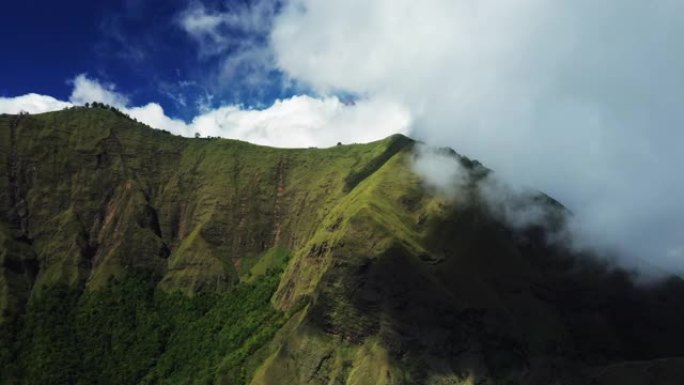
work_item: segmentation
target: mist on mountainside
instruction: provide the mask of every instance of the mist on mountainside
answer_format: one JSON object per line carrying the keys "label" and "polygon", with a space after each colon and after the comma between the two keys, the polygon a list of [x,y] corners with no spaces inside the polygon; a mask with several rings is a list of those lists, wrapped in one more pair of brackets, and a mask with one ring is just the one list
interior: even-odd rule
{"label": "mist on mountainside", "polygon": [[[573,214],[570,226],[577,246],[613,254],[618,265],[656,275],[684,272],[684,211],[680,198],[684,193],[684,182],[677,167],[684,162],[679,144],[684,141],[679,102],[684,95],[684,55],[678,39],[682,34],[682,2],[666,1],[648,5],[635,0],[598,3],[584,0],[556,4],[531,0],[509,2],[489,1],[380,1],[362,6],[352,1],[320,2],[303,0],[289,3],[276,18],[271,38],[278,66],[295,79],[324,93],[342,89],[370,99],[394,100],[413,116],[410,135],[431,145],[452,147],[466,156],[481,160],[496,172],[498,183],[542,191],[563,203]],[[428,178],[451,165],[447,163],[426,174]],[[357,59],[370,57],[366,65],[358,65]]]}

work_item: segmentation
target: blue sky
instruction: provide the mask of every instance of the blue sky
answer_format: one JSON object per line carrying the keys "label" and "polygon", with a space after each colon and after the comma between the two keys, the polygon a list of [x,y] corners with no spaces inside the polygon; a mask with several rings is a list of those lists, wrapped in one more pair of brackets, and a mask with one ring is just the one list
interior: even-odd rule
{"label": "blue sky", "polygon": [[[582,0],[564,1],[524,0],[197,0],[47,1],[5,1],[0,17],[0,113],[45,112],[95,100],[111,104],[147,125],[185,136],[219,136],[279,147],[331,146],[336,143],[365,142],[401,132],[434,145],[449,146],[497,171],[499,181],[486,191],[494,209],[513,224],[535,219],[534,211],[517,212],[506,205],[504,183],[540,190],[558,199],[574,212],[571,229],[574,247],[614,251],[619,263],[628,267],[651,266],[684,274],[684,180],[681,176],[684,136],[684,3],[680,0]],[[415,170],[436,187],[455,175],[452,163],[429,159]]]}
{"label": "blue sky", "polygon": [[198,113],[198,104],[213,106],[224,104],[241,104],[253,106],[269,106],[275,99],[291,96],[294,92],[282,84],[280,72],[273,69],[260,69],[262,80],[257,86],[245,82],[245,69],[241,68],[230,74],[221,74],[221,67],[229,56],[240,53],[242,43],[248,40],[251,45],[267,45],[268,24],[261,30],[242,31],[238,28],[222,28],[226,40],[234,40],[235,44],[227,44],[218,52],[203,52],[203,42],[194,38],[182,28],[183,15],[200,4],[208,12],[227,12],[250,7],[250,1],[219,1],[199,3],[182,0],[74,1],[27,0],[6,2],[0,15],[0,43],[6,53],[0,63],[0,96],[14,96],[32,92],[51,95],[59,99],[67,99],[72,89],[70,80],[83,73],[102,82],[115,84],[118,91],[124,93],[135,106],[152,101],[160,103],[171,116],[189,119]]}

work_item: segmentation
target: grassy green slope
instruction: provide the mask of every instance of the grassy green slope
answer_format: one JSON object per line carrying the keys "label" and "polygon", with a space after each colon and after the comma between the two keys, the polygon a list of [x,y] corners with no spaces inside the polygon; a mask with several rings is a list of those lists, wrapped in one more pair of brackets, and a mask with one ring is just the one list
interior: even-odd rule
{"label": "grassy green slope", "polygon": [[[144,330],[127,336],[122,332],[112,346],[88,346],[88,341],[77,338],[63,341],[64,336],[97,333],[92,330],[81,333],[81,312],[106,312],[108,302],[87,300],[112,290],[125,290],[127,276],[146,276],[145,290],[190,294],[215,293],[232,298],[231,286],[249,294],[252,286],[265,279],[276,285],[271,272],[282,264],[284,255],[307,242],[331,209],[365,178],[412,141],[400,136],[369,144],[339,146],[328,149],[274,149],[231,140],[213,139],[191,140],[150,129],[106,109],[76,109],[32,116],[0,116],[0,120],[2,176],[0,183],[2,262],[0,279],[3,331],[2,363],[15,362],[18,366],[8,371],[30,382],[71,382],[85,369],[77,365],[90,350],[101,352],[111,371],[122,365],[132,371],[116,383],[136,383],[142,372],[153,381],[186,382],[191,372],[201,366],[211,372],[200,378],[215,379],[217,369],[224,374],[237,370],[236,353],[243,360],[255,353],[251,347],[245,354],[208,345],[215,336],[207,335],[203,354],[221,358],[221,366],[213,361],[189,366],[190,370],[179,375],[172,369],[188,353],[187,344],[172,338],[164,343],[162,336],[150,337],[154,343],[147,347],[144,337],[139,348],[148,353],[132,354],[130,364],[119,361],[114,350],[124,348],[138,337],[171,327],[160,322],[148,324],[145,318],[162,319],[167,317],[157,303],[134,299],[143,296],[132,292],[132,306],[122,309],[121,317],[143,317]],[[257,321],[265,331],[253,335],[245,319],[226,319],[241,335],[231,338],[244,344],[257,337],[259,347],[283,318],[268,302],[256,311],[274,314]],[[198,333],[205,333],[213,327],[205,321],[198,326]],[[114,314],[113,326],[100,318],[100,328],[119,327]],[[153,366],[160,349],[168,352]],[[51,330],[51,323],[65,326]],[[236,313],[247,310],[234,307]],[[150,314],[139,314],[141,308]]]}
{"label": "grassy green slope", "polygon": [[480,204],[476,195],[454,202],[425,190],[410,166],[414,153],[407,148],[385,162],[334,207],[308,242],[295,251],[273,300],[278,308],[287,310],[304,302],[308,304],[300,318],[293,318],[273,344],[273,352],[256,373],[251,384],[372,384],[549,383],[556,380],[582,384],[593,380],[595,366],[625,360],[681,355],[683,337],[674,320],[684,313],[684,303],[675,299],[684,288],[680,279],[649,289],[634,286],[627,273],[545,243],[537,227],[521,233],[506,228]]}
{"label": "grassy green slope", "polygon": [[[542,228],[512,231],[487,212],[473,190],[455,202],[426,188],[412,169],[413,141],[400,135],[367,144],[343,145],[325,149],[275,149],[232,140],[179,138],[144,126],[108,109],[76,109],[33,116],[0,116],[0,308],[3,312],[0,328],[0,383],[139,383],[256,384],[364,384],[577,383],[614,378],[656,366],[659,373],[678,373],[668,366],[678,360],[651,360],[684,355],[684,335],[677,320],[684,315],[684,285],[677,279],[649,288],[636,287],[627,274],[545,243]],[[460,158],[477,176],[484,171],[479,164]],[[640,365],[622,364],[634,360],[648,362]]]}
{"label": "grassy green slope", "polygon": [[105,109],[76,109],[34,116],[2,117],[2,134],[13,139],[3,141],[2,171],[13,169],[15,187],[1,186],[5,220],[19,236],[31,241],[40,265],[36,286],[60,284],[103,286],[109,277],[131,270],[143,270],[160,275],[162,287],[188,291],[224,289],[237,282],[239,274],[248,271],[258,256],[275,244],[292,250],[307,240],[327,212],[350,189],[344,179],[356,170],[368,172],[368,166],[399,138],[366,145],[341,146],[325,150],[292,150],[268,148],[231,140],[213,139],[189,140],[147,128]]}

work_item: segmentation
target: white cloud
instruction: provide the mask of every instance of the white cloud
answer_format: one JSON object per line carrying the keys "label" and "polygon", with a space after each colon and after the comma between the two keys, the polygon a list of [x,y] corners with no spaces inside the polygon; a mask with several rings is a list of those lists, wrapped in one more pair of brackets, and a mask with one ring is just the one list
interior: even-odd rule
{"label": "white cloud", "polygon": [[354,142],[366,142],[386,137],[395,133],[407,133],[410,122],[410,118],[407,112],[397,105],[379,99],[361,100],[353,105],[346,105],[334,97],[319,99],[306,96],[295,96],[289,99],[277,101],[269,108],[262,110],[244,110],[234,106],[223,107],[206,113],[195,118],[189,127],[204,135],[237,138],[255,143],[280,147],[332,146],[339,141],[347,143]]}
{"label": "white cloud", "polygon": [[200,39],[207,36],[215,40],[221,40],[222,38],[218,31],[219,26],[225,21],[222,15],[213,14],[209,14],[202,5],[196,5],[185,12],[180,21],[181,25],[189,34],[197,39]]}
{"label": "white cloud", "polygon": [[124,108],[123,111],[130,116],[154,128],[166,130],[175,134],[188,137],[195,134],[190,127],[182,120],[168,117],[161,106],[157,103],[149,103],[145,105],[137,107]]}
{"label": "white cloud", "polygon": [[80,74],[71,81],[73,85],[72,92],[68,101],[62,101],[50,96],[32,93],[15,97],[0,97],[0,113],[16,114],[22,111],[33,113],[40,113],[58,110],[76,105],[81,105],[95,101],[114,106],[118,108],[125,108],[128,103],[128,98],[117,92],[114,84],[105,84],[93,79],[89,78],[84,74]]}
{"label": "white cloud", "polygon": [[118,108],[125,107],[128,103],[128,98],[122,94],[117,92],[115,86],[111,84],[102,83],[96,80],[89,78],[84,74],[79,74],[73,81],[74,88],[73,89],[70,98],[70,102],[77,105],[83,104],[96,101],[110,105]]}
{"label": "white cloud", "polygon": [[437,148],[422,144],[416,147],[416,156],[413,162],[413,168],[423,177],[423,181],[426,186],[435,190],[439,193],[445,195],[450,199],[457,199],[462,198],[464,190],[469,180],[469,176],[468,171],[464,169],[457,157],[452,154],[447,153],[444,148]]}
{"label": "white cloud", "polygon": [[168,117],[158,103],[152,103],[142,106],[122,109],[129,115],[153,127],[167,130],[178,135],[189,137],[197,133],[204,137],[211,136],[237,139],[259,144],[278,147],[316,147],[333,146],[339,141],[347,143],[372,141],[397,133],[407,134],[411,121],[408,112],[396,104],[379,99],[360,100],[352,105],[343,104],[337,97],[317,98],[306,96],[294,96],[288,99],[278,100],[266,109],[245,109],[239,106],[230,105],[204,111],[189,123]]}
{"label": "white cloud", "polygon": [[408,133],[410,118],[408,112],[395,104],[378,99],[362,100],[353,105],[347,105],[334,97],[320,99],[307,96],[295,96],[288,99],[276,101],[273,105],[265,109],[244,109],[238,106],[225,106],[208,110],[197,116],[189,124],[177,119],[169,118],[158,104],[154,103],[123,110],[131,116],[153,127],[167,130],[178,135],[191,136],[198,132],[201,136],[214,136],[244,140],[258,144],[280,147],[313,147],[331,146],[340,141],[347,143],[372,141],[397,133]]}
{"label": "white cloud", "polygon": [[31,113],[40,113],[62,109],[71,106],[71,103],[61,101],[50,96],[36,94],[34,93],[24,95],[15,97],[0,97],[0,113],[17,114],[23,111]]}
{"label": "white cloud", "polygon": [[219,11],[208,10],[202,3],[198,2],[192,3],[180,16],[179,22],[182,28],[193,37],[200,39],[208,36],[218,42],[230,38],[221,33],[221,27],[239,30],[246,33],[255,32],[268,32],[270,28],[270,19],[274,16],[275,7],[272,1],[255,1],[250,4],[231,4],[229,9],[223,12]]}
{"label": "white cloud", "polygon": [[370,2],[358,0],[291,0],[275,21],[271,41],[277,64],[287,75],[320,91],[345,90],[397,101],[408,108],[415,122],[413,135],[432,143],[451,146],[459,152],[482,160],[503,178],[544,191],[566,204],[575,214],[577,232],[587,245],[612,246],[621,252],[623,265],[634,266],[644,260],[679,273],[684,272],[684,258],[675,258],[667,251],[679,246],[684,236],[684,179],[679,177],[684,159],[684,115],[680,112],[684,93],[684,48],[678,40],[684,33],[684,3],[672,0],[645,3],[637,0],[615,2],[520,0],[510,1],[482,0],[378,0]]}
{"label": "white cloud", "polygon": [[273,53],[268,44],[268,38],[277,8],[276,2],[269,0],[257,0],[246,3],[234,2],[224,2],[220,7],[208,7],[199,1],[191,2],[187,8],[177,16],[177,25],[191,37],[197,45],[199,56],[204,65],[201,82],[205,88],[224,95],[229,91],[237,101],[247,97],[251,99],[273,86],[272,77],[275,67]]}
{"label": "white cloud", "polygon": [[188,8],[179,15],[178,24],[183,30],[199,44],[201,53],[205,55],[213,55],[221,53],[229,49],[237,47],[242,51],[254,46],[253,37],[262,34],[268,34],[275,11],[275,4],[268,0],[259,0],[248,4],[234,3],[227,3],[228,8],[222,11],[206,8],[202,2],[192,2]]}
{"label": "white cloud", "polygon": [[[538,204],[542,196],[539,192],[517,186],[510,185],[479,164],[473,164],[470,170],[466,169],[462,160],[453,152],[443,147],[439,148],[424,144],[416,146],[416,152],[413,164],[414,169],[421,175],[425,186],[434,190],[435,193],[455,202],[466,202],[470,199],[478,199],[493,217],[517,230],[523,230],[536,225],[548,227],[551,231],[548,241],[557,241],[564,235],[553,222],[558,216],[558,211],[546,204]],[[553,224],[557,227],[552,229]]]}
{"label": "white cloud", "polygon": [[347,143],[372,141],[397,133],[407,133],[411,122],[409,113],[400,106],[380,98],[362,99],[353,104],[344,104],[337,97],[315,98],[308,96],[296,96],[283,100],[278,100],[270,107],[263,109],[245,109],[239,106],[229,105],[203,111],[189,123],[169,117],[158,103],[151,103],[141,106],[129,106],[125,96],[117,92],[113,85],[106,85],[80,74],[73,82],[74,88],[69,102],[61,101],[48,96],[33,94],[10,98],[0,98],[0,113],[17,113],[24,110],[35,114],[96,101],[115,106],[130,116],[152,127],[169,131],[175,134],[190,137],[198,133],[202,136],[215,136],[243,140],[258,144],[281,147],[312,147],[333,146],[339,141]]}

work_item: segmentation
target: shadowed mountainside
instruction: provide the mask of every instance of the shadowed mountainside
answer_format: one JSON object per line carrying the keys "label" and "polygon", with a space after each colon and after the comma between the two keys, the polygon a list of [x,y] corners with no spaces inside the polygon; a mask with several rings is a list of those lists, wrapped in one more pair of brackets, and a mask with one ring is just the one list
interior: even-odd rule
{"label": "shadowed mountainside", "polygon": [[[675,384],[681,377],[684,335],[679,323],[684,315],[684,285],[678,277],[648,286],[636,286],[629,274],[546,241],[544,228],[510,229],[490,214],[472,187],[456,202],[426,188],[410,166],[416,154],[413,140],[399,135],[368,144],[342,145],[326,149],[274,149],[226,139],[189,139],[150,129],[106,108],[76,108],[54,113],[0,117],[0,343],[0,383],[120,383],[333,384],[574,384]],[[472,174],[472,183],[489,170],[452,152]],[[550,199],[539,199],[561,218],[567,213]]]}

